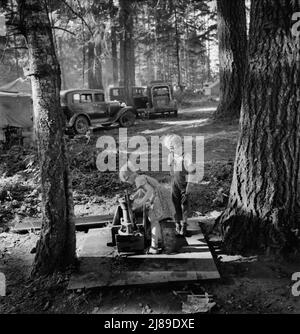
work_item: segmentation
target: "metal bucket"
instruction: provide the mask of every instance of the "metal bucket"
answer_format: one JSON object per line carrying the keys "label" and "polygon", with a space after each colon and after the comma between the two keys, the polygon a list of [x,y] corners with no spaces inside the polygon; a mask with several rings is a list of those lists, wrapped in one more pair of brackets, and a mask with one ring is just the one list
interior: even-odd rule
{"label": "metal bucket", "polygon": [[176,252],[177,248],[177,239],[175,229],[175,225],[174,221],[170,220],[166,220],[168,221],[161,221],[160,223],[162,235],[163,248],[165,253],[170,254]]}

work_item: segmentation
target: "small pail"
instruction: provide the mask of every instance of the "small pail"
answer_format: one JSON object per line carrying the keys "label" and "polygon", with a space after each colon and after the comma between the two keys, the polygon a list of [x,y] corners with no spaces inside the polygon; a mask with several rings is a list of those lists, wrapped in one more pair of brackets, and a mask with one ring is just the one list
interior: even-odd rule
{"label": "small pail", "polygon": [[171,220],[165,220],[160,222],[161,229],[162,233],[162,239],[164,252],[168,254],[176,252],[177,240],[175,229],[175,223]]}

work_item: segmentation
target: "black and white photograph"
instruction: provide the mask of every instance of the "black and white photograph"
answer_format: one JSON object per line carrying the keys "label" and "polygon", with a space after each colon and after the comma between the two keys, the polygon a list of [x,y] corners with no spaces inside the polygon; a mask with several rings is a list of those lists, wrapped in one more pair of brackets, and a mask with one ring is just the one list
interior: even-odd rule
{"label": "black and white photograph", "polygon": [[0,0],[0,315],[86,315],[101,316],[97,326],[99,330],[156,331],[167,329],[200,329],[202,316],[223,315],[300,314],[300,0]]}

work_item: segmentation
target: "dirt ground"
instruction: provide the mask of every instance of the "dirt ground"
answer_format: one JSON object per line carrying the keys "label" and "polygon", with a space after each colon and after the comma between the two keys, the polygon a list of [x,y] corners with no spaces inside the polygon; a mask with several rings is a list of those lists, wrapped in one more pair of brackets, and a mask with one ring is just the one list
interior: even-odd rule
{"label": "dirt ground", "polygon": [[[31,264],[34,258],[33,250],[39,234],[31,233],[20,235],[9,232],[11,226],[29,219],[39,217],[39,205],[40,199],[36,156],[31,149],[14,148],[9,152],[1,152],[0,171],[0,236],[0,271],[6,275],[7,283],[7,297],[0,297],[0,313],[75,313],[124,314],[128,313],[141,314],[181,314],[184,294],[178,295],[175,291],[183,291],[187,294],[211,294],[216,305],[211,313],[300,313],[300,297],[293,297],[291,291],[293,283],[291,279],[293,273],[300,272],[300,258],[287,260],[276,259],[263,256],[244,258],[240,256],[233,257],[217,252],[218,265],[223,279],[213,282],[199,282],[195,284],[178,284],[162,286],[98,289],[69,292],[66,288],[71,271],[64,274],[59,274],[33,281],[30,277]],[[141,135],[148,137],[152,135],[162,136],[168,133],[176,133],[182,135],[200,135],[205,137],[205,172],[203,181],[195,187],[192,199],[192,215],[208,216],[218,214],[224,209],[229,191],[238,133],[238,123],[226,124],[212,122],[211,117],[214,110],[214,105],[181,110],[178,119],[157,117],[146,121],[138,120],[135,127],[128,129],[128,136]],[[97,129],[90,137],[75,138],[68,140],[73,178],[75,213],[79,216],[113,213],[119,197],[126,188],[118,179],[117,173],[100,173],[96,167],[97,152],[96,145],[97,139],[103,135],[113,136],[117,141],[119,128]],[[169,173],[149,173],[168,186],[169,182]],[[85,235],[79,231],[76,236],[79,242]]]}

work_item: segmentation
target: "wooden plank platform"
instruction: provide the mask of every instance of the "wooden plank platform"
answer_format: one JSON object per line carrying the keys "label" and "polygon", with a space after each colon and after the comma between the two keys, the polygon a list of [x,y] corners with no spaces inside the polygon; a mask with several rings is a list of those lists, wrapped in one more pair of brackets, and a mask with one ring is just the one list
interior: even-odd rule
{"label": "wooden plank platform", "polygon": [[173,282],[188,282],[202,280],[208,280],[219,279],[220,275],[205,239],[198,226],[198,233],[196,233],[197,224],[191,221],[189,225],[193,232],[190,237],[182,238],[178,238],[178,252],[173,254],[145,255],[125,255],[117,256],[116,248],[107,246],[107,243],[111,241],[111,233],[109,228],[105,228],[90,230],[78,254],[80,262],[80,270],[72,275],[69,282],[68,289],[73,290],[87,288],[118,286],[144,285]]}
{"label": "wooden plank platform", "polygon": [[[100,228],[104,227],[113,220],[113,215],[99,215],[97,216],[75,217],[75,225],[77,231],[85,231],[89,229]],[[35,231],[39,231],[41,228],[41,220],[38,218],[30,218],[24,220],[20,223],[11,228],[11,232],[20,233],[30,231],[34,232]],[[191,232],[199,230],[198,222],[201,221],[201,217],[197,218],[192,218],[188,220]]]}
{"label": "wooden plank platform", "polygon": [[[101,215],[99,216],[77,217],[75,217],[75,222],[76,230],[78,231],[82,231],[87,230],[91,228],[97,228],[104,227],[110,222],[114,219],[112,215]],[[23,223],[17,224],[11,228],[11,232],[20,233],[30,231],[39,231],[41,228],[41,220],[39,219],[27,219],[23,221],[21,222]]]}

